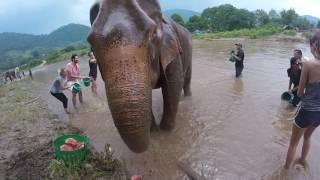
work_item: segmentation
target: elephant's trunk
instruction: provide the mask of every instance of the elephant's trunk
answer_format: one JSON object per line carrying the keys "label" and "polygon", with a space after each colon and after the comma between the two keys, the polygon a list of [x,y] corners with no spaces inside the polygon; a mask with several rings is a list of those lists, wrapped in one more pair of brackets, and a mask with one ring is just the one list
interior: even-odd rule
{"label": "elephant's trunk", "polygon": [[[149,142],[151,115],[151,105],[152,97],[151,92],[152,90],[151,85],[149,65],[147,59],[146,48],[140,46],[130,45],[122,45],[119,47],[115,47],[108,50],[103,55],[103,62],[99,62],[103,72],[109,105],[115,124],[123,140],[131,150],[138,153],[143,152],[147,149]],[[101,57],[99,53],[99,59]]]}

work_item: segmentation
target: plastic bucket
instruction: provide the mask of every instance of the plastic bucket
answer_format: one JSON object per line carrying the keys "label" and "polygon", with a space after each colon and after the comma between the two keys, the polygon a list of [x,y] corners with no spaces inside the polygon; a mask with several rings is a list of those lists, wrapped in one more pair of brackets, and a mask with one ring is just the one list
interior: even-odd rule
{"label": "plastic bucket", "polygon": [[289,101],[288,102],[292,101],[293,97],[293,95],[288,92],[284,92],[281,96],[281,99],[285,101]]}
{"label": "plastic bucket", "polygon": [[230,62],[235,62],[235,57],[231,56],[229,59]]}
{"label": "plastic bucket", "polygon": [[86,87],[90,86],[91,82],[91,78],[89,77],[84,78],[82,79],[85,87]]}
{"label": "plastic bucket", "polygon": [[72,87],[72,92],[75,93],[79,93],[81,89],[81,85],[78,83],[74,83]]}
{"label": "plastic bucket", "polygon": [[[80,164],[84,159],[87,152],[88,146],[89,141],[87,137],[83,135],[73,134],[63,134],[55,139],[53,142],[53,146],[54,152],[57,158],[63,160],[67,166],[76,166]],[[79,142],[82,142],[84,145],[84,147],[80,149],[72,151],[61,151],[60,148],[61,145],[65,144],[66,139],[69,139],[67,138],[72,138]]]}

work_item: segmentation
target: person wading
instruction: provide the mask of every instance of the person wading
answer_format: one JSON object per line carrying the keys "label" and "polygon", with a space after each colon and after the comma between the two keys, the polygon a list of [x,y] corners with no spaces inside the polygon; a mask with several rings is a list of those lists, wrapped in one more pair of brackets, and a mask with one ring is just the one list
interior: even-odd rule
{"label": "person wading", "polygon": [[[69,85],[73,84],[79,80],[83,79],[82,78],[80,75],[80,71],[79,60],[78,56],[74,54],[74,55],[71,56],[71,62],[66,65],[67,79]],[[72,92],[72,99],[73,105],[76,109],[76,95],[79,94],[79,99],[80,103],[83,103],[82,91],[80,88],[80,91],[78,93],[74,92]]]}
{"label": "person wading", "polygon": [[[294,57],[290,59],[290,67],[287,71],[288,77],[290,78],[289,81],[289,86],[288,91],[292,93],[294,96],[292,103],[293,106],[297,106],[300,100],[300,99],[297,95],[299,84],[300,79],[301,75],[301,71],[299,63],[299,60]],[[293,84],[293,89],[292,87]]]}
{"label": "person wading", "polygon": [[237,43],[236,45],[235,43],[237,51],[236,55],[235,53],[230,54],[236,59],[235,65],[236,77],[240,77],[240,75],[241,75],[244,68],[244,63],[243,63],[245,55],[244,56],[244,52],[242,48],[243,47],[241,43]]}
{"label": "person wading", "polygon": [[284,168],[289,169],[295,157],[296,149],[302,136],[303,136],[303,143],[301,157],[296,162],[306,168],[306,159],[309,152],[310,146],[310,140],[313,133],[320,124],[320,31],[312,37],[310,41],[310,45],[311,51],[315,58],[314,60],[308,61],[303,63],[301,79],[299,84],[298,93],[298,97],[302,98],[300,107],[298,109],[294,121],[290,143],[287,154],[286,162]]}
{"label": "person wading", "polygon": [[92,80],[92,84],[91,88],[93,93],[97,94],[97,86],[96,82],[97,76],[97,61],[92,51],[91,50],[88,54],[89,58],[89,66],[90,70],[89,72],[89,76]]}

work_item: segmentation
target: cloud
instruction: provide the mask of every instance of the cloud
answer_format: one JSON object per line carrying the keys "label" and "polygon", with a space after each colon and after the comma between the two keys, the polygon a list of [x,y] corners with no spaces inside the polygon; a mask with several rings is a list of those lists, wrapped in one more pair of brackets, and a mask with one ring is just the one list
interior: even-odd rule
{"label": "cloud", "polygon": [[77,23],[89,25],[89,10],[94,1],[95,0],[13,0],[7,1],[1,0],[0,3],[1,10],[0,11],[0,32],[17,32],[37,34],[45,34],[49,33],[59,27],[71,23]]}
{"label": "cloud", "polygon": [[[0,32],[19,32],[37,34],[44,34],[52,31],[63,25],[71,23],[77,23],[89,25],[89,9],[95,0],[0,0]],[[278,10],[293,8],[301,15],[306,15],[306,14],[320,17],[320,12],[318,9],[320,6],[320,0],[307,0],[303,1],[299,0],[258,0],[254,1],[250,0],[177,0],[159,0],[163,10],[179,8],[180,9],[188,9],[200,12],[206,8],[228,3],[240,8],[245,8],[251,10],[260,9],[264,9],[268,11],[272,8]]]}

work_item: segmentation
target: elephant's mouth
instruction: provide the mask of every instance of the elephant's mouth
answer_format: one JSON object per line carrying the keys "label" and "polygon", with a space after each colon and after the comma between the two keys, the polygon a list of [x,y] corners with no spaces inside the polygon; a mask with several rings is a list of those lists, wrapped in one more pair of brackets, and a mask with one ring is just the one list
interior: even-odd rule
{"label": "elephant's mouth", "polygon": [[121,136],[130,149],[136,152],[143,152],[148,146],[149,133],[151,118],[151,90],[152,92],[149,64],[147,60],[147,51],[143,46],[128,45],[124,46],[113,47],[102,52],[96,52],[105,83],[109,106],[116,126]]}

